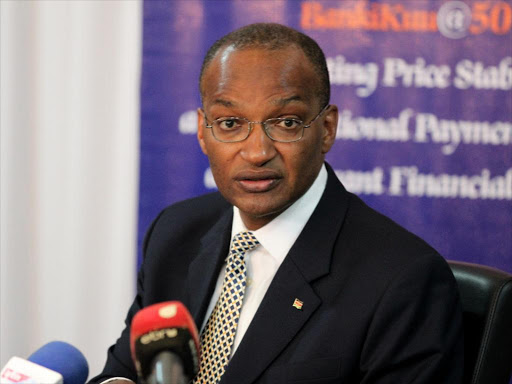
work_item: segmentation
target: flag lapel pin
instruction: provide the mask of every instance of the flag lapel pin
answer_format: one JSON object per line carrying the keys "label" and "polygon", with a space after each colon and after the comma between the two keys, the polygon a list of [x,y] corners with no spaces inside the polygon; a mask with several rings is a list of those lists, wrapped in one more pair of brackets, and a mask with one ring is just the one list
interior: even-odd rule
{"label": "flag lapel pin", "polygon": [[303,305],[304,303],[300,300],[297,298],[296,297],[293,303],[293,307],[297,309],[298,310],[302,310]]}

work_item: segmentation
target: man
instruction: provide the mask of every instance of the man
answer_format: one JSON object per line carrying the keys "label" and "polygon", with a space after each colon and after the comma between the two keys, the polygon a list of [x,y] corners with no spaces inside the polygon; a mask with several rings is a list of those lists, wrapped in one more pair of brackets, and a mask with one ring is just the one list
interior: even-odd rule
{"label": "man", "polygon": [[[190,310],[202,335],[201,369],[194,383],[347,383],[460,383],[463,365],[461,314],[456,284],[446,262],[426,243],[368,207],[359,199],[345,190],[323,158],[335,141],[338,113],[336,105],[329,105],[329,82],[324,54],[312,39],[292,29],[276,24],[253,24],[231,33],[214,44],[205,57],[200,79],[203,109],[198,110],[198,137],[201,148],[208,157],[219,192],[176,204],[163,211],[149,229],[144,246],[145,259],[139,275],[137,296],[128,314],[125,331],[109,352],[104,372],[91,381],[96,383],[112,377],[137,378],[130,356],[128,336],[131,319],[138,310],[153,303],[170,300],[181,300]],[[217,332],[227,321],[222,309],[226,299],[237,302],[230,314],[236,320],[227,327],[227,348],[219,347]],[[217,355],[226,361],[221,364],[212,363]],[[235,247],[240,241],[246,246],[241,252]],[[237,290],[226,288],[234,282]]]}

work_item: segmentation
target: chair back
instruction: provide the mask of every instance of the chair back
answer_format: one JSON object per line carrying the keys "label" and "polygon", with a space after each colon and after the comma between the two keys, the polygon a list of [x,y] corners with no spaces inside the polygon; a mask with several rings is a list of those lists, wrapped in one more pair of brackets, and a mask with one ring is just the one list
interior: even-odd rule
{"label": "chair back", "polygon": [[465,347],[465,384],[509,384],[512,370],[512,275],[500,270],[481,265],[455,261],[448,261],[458,284],[463,308]]}

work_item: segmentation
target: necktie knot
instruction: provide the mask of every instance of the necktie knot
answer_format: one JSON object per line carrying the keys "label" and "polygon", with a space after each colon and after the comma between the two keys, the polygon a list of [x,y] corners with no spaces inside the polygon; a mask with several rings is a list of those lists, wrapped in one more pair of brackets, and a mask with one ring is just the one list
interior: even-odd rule
{"label": "necktie knot", "polygon": [[254,249],[259,243],[259,242],[251,231],[242,231],[237,234],[233,237],[231,245],[230,254],[244,254],[248,251]]}

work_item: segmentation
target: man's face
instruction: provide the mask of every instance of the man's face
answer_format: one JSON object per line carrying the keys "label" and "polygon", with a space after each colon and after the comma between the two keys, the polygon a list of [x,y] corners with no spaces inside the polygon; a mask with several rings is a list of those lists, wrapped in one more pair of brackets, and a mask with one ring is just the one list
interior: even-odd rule
{"label": "man's face", "polygon": [[211,169],[219,191],[231,203],[239,208],[245,225],[250,229],[255,230],[268,223],[304,194],[314,181],[324,161],[324,154],[328,152],[334,142],[337,123],[337,107],[331,106],[310,127],[305,129],[304,136],[300,141],[288,143],[274,142],[266,135],[261,124],[253,124],[253,130],[245,141],[234,143],[224,143],[216,140],[210,129],[205,127],[205,118],[209,123],[221,117],[244,117],[251,121],[263,121],[270,118],[285,117],[300,119],[307,124],[317,115],[324,106],[320,105],[316,92],[319,80],[311,64],[302,51],[294,47],[271,51],[258,48],[238,50],[227,47],[220,51],[205,70],[201,84],[205,117],[200,109],[198,113],[198,137],[202,150],[209,158]]}

